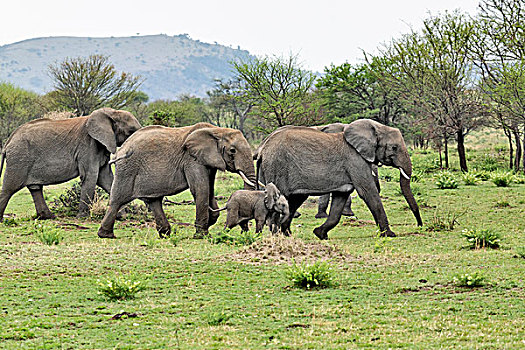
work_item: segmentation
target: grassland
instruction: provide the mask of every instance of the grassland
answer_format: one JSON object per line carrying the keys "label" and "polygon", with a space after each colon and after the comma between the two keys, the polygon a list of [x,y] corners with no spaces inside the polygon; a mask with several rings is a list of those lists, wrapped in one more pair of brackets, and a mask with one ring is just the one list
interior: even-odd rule
{"label": "grassland", "polygon": [[[417,151],[412,158],[421,180],[413,184],[426,226],[419,230],[399,191],[397,171],[381,168],[383,202],[397,238],[379,238],[370,213],[358,197],[352,206],[358,219],[346,218],[330,233],[328,242],[320,242],[311,231],[323,221],[315,219],[315,198],[310,199],[300,210],[303,216],[294,220],[292,239],[270,238],[268,233],[253,244],[244,246],[193,239],[194,205],[185,203],[192,198],[187,192],[171,197],[171,201],[184,204],[166,206],[176,239],[160,240],[150,219],[132,218],[116,223],[116,240],[101,240],[96,235],[99,219],[79,221],[69,216],[43,223],[44,231],[57,229],[63,237],[61,244],[49,246],[41,243],[35,233],[31,197],[25,189],[15,196],[6,210],[14,215],[0,226],[0,349],[112,349],[150,349],[161,348],[184,349],[306,349],[391,348],[516,349],[525,347],[525,257],[525,183],[498,188],[491,181],[482,181],[474,186],[464,186],[457,172],[459,188],[443,190],[436,188],[432,167],[437,157],[432,151]],[[334,284],[329,288],[314,290],[295,289],[285,275],[291,263],[304,260],[311,261],[326,259],[333,269]],[[111,302],[98,293],[99,284],[120,276],[140,281],[147,287],[130,300]],[[485,144],[485,148],[473,147],[469,150],[470,168],[506,165],[501,146]],[[461,232],[466,229],[488,229],[501,234],[501,248],[470,250]],[[222,204],[232,191],[241,187],[241,180],[233,175],[220,173],[217,192]],[[476,272],[485,277],[485,284],[477,288],[460,287],[452,281],[457,275]],[[70,183],[47,189],[47,200],[52,202]],[[214,237],[221,235],[225,217],[224,213],[209,234]],[[445,230],[435,223],[453,223],[453,229]]]}

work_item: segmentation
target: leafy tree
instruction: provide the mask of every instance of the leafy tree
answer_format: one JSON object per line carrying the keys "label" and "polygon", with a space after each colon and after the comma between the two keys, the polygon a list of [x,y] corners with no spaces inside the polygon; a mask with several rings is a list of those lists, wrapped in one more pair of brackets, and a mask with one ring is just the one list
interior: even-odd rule
{"label": "leafy tree", "polygon": [[49,72],[54,81],[55,92],[54,97],[58,106],[71,110],[77,115],[88,115],[94,110],[101,107],[111,107],[119,109],[129,105],[133,102],[137,94],[137,90],[144,80],[127,73],[118,73],[107,57],[102,55],[92,55],[86,58],[69,58],[60,63],[49,66]]}
{"label": "leafy tree", "polygon": [[257,58],[247,61],[232,62],[237,76],[236,77],[241,83],[241,90],[243,100],[254,105],[250,114],[264,121],[264,128],[269,131],[276,127],[287,125],[308,125],[318,122],[320,115],[315,111],[319,109],[317,104],[313,103],[312,92],[316,78],[312,72],[302,69],[297,60],[297,56],[290,55],[288,58],[272,57]]}
{"label": "leafy tree", "polygon": [[163,100],[154,101],[148,105],[149,113],[149,120],[148,124],[162,125],[170,127],[178,127],[190,125],[200,122],[205,121],[205,110],[206,106],[201,99],[193,96],[183,95],[177,101]]}
{"label": "leafy tree", "polygon": [[[507,135],[512,153],[512,136],[516,145],[516,157],[513,165],[516,171],[520,168],[520,159],[523,154],[523,162],[525,166],[525,131],[521,132],[525,127],[525,6],[525,2],[521,0],[483,0],[480,4],[480,12],[477,18],[476,37],[470,50],[473,54],[474,62],[481,72],[482,82],[481,87],[486,93],[494,118]],[[523,143],[520,141],[520,134],[524,136]],[[511,164],[513,156],[511,152]]]}
{"label": "leafy tree", "polygon": [[326,74],[317,81],[316,86],[319,90],[329,118],[332,123],[337,121],[347,123],[359,118],[371,118],[387,125],[395,124],[396,119],[405,113],[400,99],[390,87],[384,84],[377,73],[389,62],[383,57],[373,57],[370,62],[353,66],[348,63],[337,66],[332,65],[324,69]]}
{"label": "leafy tree", "polygon": [[40,102],[40,96],[32,92],[27,91],[8,83],[0,83],[0,135],[1,145],[3,145],[11,133],[19,126],[33,119],[41,117],[44,113],[44,112]]}
{"label": "leafy tree", "polygon": [[468,48],[472,41],[474,33],[474,24],[463,15],[457,12],[431,17],[424,20],[422,33],[414,32],[405,35],[400,39],[395,40],[382,52],[392,63],[391,68],[382,71],[394,90],[402,96],[405,106],[414,117],[424,122],[427,131],[435,137],[442,136],[446,146],[449,138],[453,135],[457,142],[457,147],[461,171],[468,171],[464,141],[467,133],[483,124],[487,113],[484,107],[482,94],[476,87],[476,74],[469,58]]}

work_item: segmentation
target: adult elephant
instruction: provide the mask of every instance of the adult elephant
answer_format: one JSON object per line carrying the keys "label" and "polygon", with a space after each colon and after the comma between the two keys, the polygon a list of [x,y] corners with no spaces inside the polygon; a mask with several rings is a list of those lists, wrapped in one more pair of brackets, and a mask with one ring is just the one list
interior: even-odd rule
{"label": "adult elephant", "polygon": [[3,148],[0,173],[5,159],[6,167],[0,199],[0,219],[2,218],[6,207],[12,195],[24,187],[28,188],[33,198],[38,218],[43,219],[54,218],[43,197],[43,186],[66,182],[80,175],[81,191],[78,216],[83,217],[89,215],[89,204],[93,201],[96,185],[102,187],[106,192],[110,192],[113,179],[113,175],[109,164],[110,154],[115,153],[117,147],[123,144],[125,140],[142,126],[130,112],[108,108],[103,108],[95,111],[88,116],[60,120],[38,119],[20,126],[10,137]]}
{"label": "adult elephant", "polygon": [[226,170],[240,174],[245,182],[245,188],[254,189],[255,171],[252,159],[250,146],[240,131],[232,129],[218,127],[205,123],[199,123],[192,126],[173,128],[158,126],[145,127],[128,139],[117,153],[115,179],[111,190],[109,206],[98,231],[99,238],[114,238],[114,224],[119,208],[134,199],[142,199],[154,213],[157,230],[162,237],[170,234],[171,229],[162,207],[163,197],[176,194],[189,188],[195,200],[196,206],[196,236],[202,236],[208,232],[208,227],[216,222],[219,214],[210,210],[218,208],[214,193],[215,174],[217,170]]}
{"label": "adult elephant", "polygon": [[372,165],[382,164],[398,168],[401,174],[400,179],[401,190],[420,227],[422,224],[419,209],[410,188],[410,177],[412,173],[411,161],[401,133],[398,129],[386,126],[369,119],[362,119],[346,125],[343,133],[326,133],[307,127],[297,127],[289,126],[278,129],[263,142],[257,151],[257,175],[263,183],[273,182],[289,201],[290,217],[282,226],[282,232],[289,232],[291,221],[296,210],[310,195],[322,195],[331,192],[333,200],[328,219],[313,231],[319,239],[328,239],[327,232],[339,222],[343,208],[351,191],[355,189],[367,205],[380,229],[382,235],[395,236],[390,227],[372,172]]}
{"label": "adult elephant", "polygon": [[[318,211],[314,218],[327,218],[328,216],[327,211],[330,200],[330,194],[326,194],[319,197],[318,202]],[[337,123],[332,123],[325,125],[317,126],[313,126],[312,128],[323,132],[330,133],[338,133],[343,132],[346,125],[349,124]],[[352,200],[351,196],[349,196],[348,199],[343,208],[342,213],[343,216],[355,216],[351,208]],[[380,191],[380,184],[379,180],[378,175],[377,165],[373,164],[372,168],[375,178],[375,182],[379,193]]]}

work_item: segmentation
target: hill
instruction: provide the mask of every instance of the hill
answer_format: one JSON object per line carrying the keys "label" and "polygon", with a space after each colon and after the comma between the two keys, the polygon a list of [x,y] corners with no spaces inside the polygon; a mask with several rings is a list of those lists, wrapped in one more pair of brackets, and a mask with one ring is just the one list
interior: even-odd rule
{"label": "hill", "polygon": [[117,70],[139,75],[146,79],[141,88],[152,99],[173,99],[182,94],[190,94],[203,97],[213,87],[215,78],[226,78],[232,75],[230,61],[241,58],[245,59],[251,56],[247,50],[234,49],[223,45],[203,43],[184,34],[174,36],[160,35],[104,38],[76,37],[52,37],[31,39],[7,45],[0,46],[0,81],[10,82],[25,89],[40,93],[52,91],[52,81],[48,74],[48,65],[63,61],[67,57],[85,57],[95,53],[110,56],[110,60]]}

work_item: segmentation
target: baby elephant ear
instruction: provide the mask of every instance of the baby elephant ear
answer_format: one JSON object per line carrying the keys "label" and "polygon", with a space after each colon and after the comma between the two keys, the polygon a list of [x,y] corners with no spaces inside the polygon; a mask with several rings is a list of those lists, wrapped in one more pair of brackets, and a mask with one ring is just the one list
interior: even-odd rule
{"label": "baby elephant ear", "polygon": [[375,153],[378,145],[378,139],[375,127],[375,122],[369,119],[360,119],[351,123],[344,128],[344,136],[347,142],[356,149],[359,154],[366,160],[369,162],[374,162],[376,157]]}
{"label": "baby elephant ear", "polygon": [[219,134],[220,128],[204,128],[193,131],[186,139],[183,145],[183,148],[200,163],[208,167],[209,167],[221,170],[226,170],[226,164],[220,152],[218,143],[221,135]]}
{"label": "baby elephant ear", "polygon": [[116,144],[116,139],[113,127],[114,122],[111,118],[109,114],[111,109],[102,108],[104,109],[99,109],[92,112],[88,119],[86,127],[89,135],[94,139],[101,143],[111,153],[115,153],[117,145]]}
{"label": "baby elephant ear", "polygon": [[266,185],[266,187],[265,194],[266,192],[265,201],[266,207],[271,210],[275,205],[281,194],[277,187],[272,183],[271,182]]}

